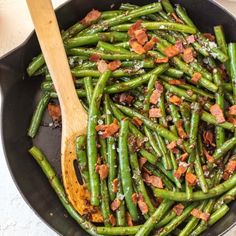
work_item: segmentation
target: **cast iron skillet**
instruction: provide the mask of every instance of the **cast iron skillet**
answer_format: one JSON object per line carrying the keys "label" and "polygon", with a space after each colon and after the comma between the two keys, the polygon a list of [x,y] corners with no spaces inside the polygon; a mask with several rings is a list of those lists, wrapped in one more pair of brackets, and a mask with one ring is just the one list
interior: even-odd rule
{"label": "cast iron skillet", "polygon": [[[1,123],[2,121],[2,138],[7,162],[13,178],[19,190],[26,201],[41,218],[52,228],[59,234],[67,236],[81,236],[86,234],[82,230],[66,213],[42,172],[33,159],[26,151],[34,144],[43,150],[60,176],[60,163],[59,159],[60,151],[60,130],[47,128],[42,126],[38,135],[33,141],[27,137],[26,133],[30,120],[32,114],[40,95],[40,78],[28,78],[25,70],[31,59],[41,51],[35,34],[34,32],[22,45],[4,57],[0,59],[0,81],[3,98]],[[187,10],[192,19],[195,21],[202,32],[211,32],[214,25],[223,24],[226,35],[228,41],[236,41],[236,30],[235,32],[236,19],[215,3],[209,0],[173,0],[174,3],[181,3]],[[128,2],[140,5],[147,4],[154,1],[148,0],[73,0],[60,7],[57,11],[57,15],[61,29],[65,29],[82,18],[93,8],[101,10],[108,10],[113,3],[115,8],[118,8],[121,2]],[[219,235],[224,233],[236,224],[236,202],[232,202],[230,212],[218,223],[209,229],[204,235]],[[49,121],[46,114],[43,122]]]}

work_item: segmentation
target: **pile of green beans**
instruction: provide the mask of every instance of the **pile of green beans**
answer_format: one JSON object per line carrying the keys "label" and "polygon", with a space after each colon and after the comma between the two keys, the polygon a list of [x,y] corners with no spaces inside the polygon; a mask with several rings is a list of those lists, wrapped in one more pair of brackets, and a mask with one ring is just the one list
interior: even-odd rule
{"label": "pile of green beans", "polygon": [[[76,153],[83,183],[91,193],[90,204],[101,209],[103,224],[96,225],[86,220],[86,216],[81,216],[69,202],[63,187],[53,168],[41,150],[34,146],[29,151],[42,169],[66,210],[83,229],[91,235],[131,235],[144,236],[153,235],[162,236],[169,235],[192,236],[199,235],[225,216],[229,209],[229,205],[236,197],[236,165],[229,170],[229,166],[236,162],[236,114],[230,110],[235,110],[236,102],[236,43],[231,42],[227,45],[222,26],[214,26],[215,41],[210,41],[197,27],[180,5],[172,6],[169,0],[163,0],[140,7],[127,3],[121,4],[120,9],[102,12],[100,17],[91,25],[83,25],[80,21],[61,33],[78,96],[88,113],[88,123],[87,134],[76,139]],[[28,129],[28,136],[35,139],[43,122],[46,109],[49,103],[57,103],[57,95],[42,54],[34,58],[27,69],[28,75],[42,77],[41,89],[42,93]],[[157,41],[152,49],[142,54],[137,54],[129,44],[130,37],[127,32],[137,20],[142,20],[142,26],[149,37],[156,37]],[[181,39],[184,49],[191,48],[194,54],[194,60],[190,63],[185,62],[182,53],[169,58],[168,62],[161,63],[156,60],[165,58],[166,48],[174,46]],[[95,55],[108,63],[119,59],[120,67],[112,71],[108,69],[104,72],[100,72],[97,63],[90,58]],[[102,137],[103,131],[97,131],[97,125],[104,125],[105,130],[116,123],[119,130],[105,138]],[[225,120],[220,123],[212,110],[212,105],[217,105],[221,110]],[[102,164],[107,166],[107,177],[102,180],[95,167]],[[208,221],[198,218],[192,214],[193,208],[209,215]],[[183,205],[183,211],[178,213],[173,209],[178,204]],[[193,175],[196,179],[195,184],[190,183],[186,175]],[[198,82],[191,81],[196,72],[201,74]],[[186,169],[181,176],[176,175],[183,164]],[[152,109],[158,111],[162,115],[150,116]],[[113,201],[119,201],[118,209],[112,208]],[[159,92],[157,102],[151,101],[156,92]],[[173,102],[172,97],[177,98],[179,102]],[[194,37],[194,41],[188,42],[189,38]]]}

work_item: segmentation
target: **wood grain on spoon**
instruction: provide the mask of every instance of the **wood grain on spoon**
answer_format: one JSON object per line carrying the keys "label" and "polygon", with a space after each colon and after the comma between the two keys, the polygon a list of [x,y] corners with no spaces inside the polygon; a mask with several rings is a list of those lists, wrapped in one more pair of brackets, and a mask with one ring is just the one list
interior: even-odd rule
{"label": "wood grain on spoon", "polygon": [[54,11],[50,0],[27,0],[27,2],[35,28],[36,33],[48,68],[58,95],[62,113],[62,129],[61,152],[62,173],[64,186],[69,198],[69,199],[77,211],[82,215],[90,216],[92,221],[97,222],[102,222],[102,217],[98,208],[94,207],[89,204],[90,194],[85,185],[80,185],[77,179],[74,167],[74,161],[76,158],[76,150],[75,145],[76,137],[86,134],[87,128],[87,114],[80,102],[77,96],[74,85],[69,66],[64,48],[59,29]]}

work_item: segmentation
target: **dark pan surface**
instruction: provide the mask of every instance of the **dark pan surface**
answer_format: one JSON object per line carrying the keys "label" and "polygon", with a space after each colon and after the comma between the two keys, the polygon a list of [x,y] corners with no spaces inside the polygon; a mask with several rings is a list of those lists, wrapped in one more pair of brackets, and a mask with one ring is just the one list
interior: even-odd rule
{"label": "dark pan surface", "polygon": [[[19,190],[29,204],[40,217],[59,234],[69,236],[81,236],[85,234],[75,222],[67,215],[43,174],[37,164],[29,155],[27,151],[32,145],[32,140],[25,135],[33,112],[40,94],[39,88],[40,84],[40,78],[29,79],[25,73],[25,69],[33,57],[37,55],[40,51],[38,43],[35,34],[32,34],[24,44],[0,60],[0,82],[3,96],[2,121],[2,134],[6,157],[12,175]],[[190,15],[202,32],[211,32],[214,25],[223,24],[226,35],[228,41],[236,41],[236,33],[235,28],[236,22],[235,18],[211,1],[203,0],[174,0],[173,3],[181,3],[187,10]],[[101,10],[108,10],[114,2],[115,8],[119,7],[121,2],[128,2],[140,5],[147,4],[154,1],[131,0],[129,1],[115,0],[74,0],[69,2],[56,11],[61,28],[64,29],[71,25],[83,17],[89,11],[93,8]],[[60,176],[60,164],[59,160],[60,148],[60,130],[43,127],[41,127],[39,134],[33,143],[41,148],[48,157]],[[207,231],[204,235],[219,235],[225,232],[236,223],[236,201],[231,206],[231,210],[222,220]],[[48,122],[48,117],[44,116],[44,122]]]}

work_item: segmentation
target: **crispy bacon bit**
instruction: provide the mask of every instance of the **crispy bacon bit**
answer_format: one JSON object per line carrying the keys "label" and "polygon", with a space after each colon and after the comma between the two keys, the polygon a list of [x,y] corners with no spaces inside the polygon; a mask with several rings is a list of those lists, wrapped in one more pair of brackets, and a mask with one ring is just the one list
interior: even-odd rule
{"label": "crispy bacon bit", "polygon": [[187,170],[187,163],[185,163],[185,165],[180,164],[178,168],[174,173],[174,176],[178,179],[180,179],[182,176]]}
{"label": "crispy bacon bit", "polygon": [[111,62],[108,64],[108,69],[112,71],[116,70],[117,69],[121,66],[121,61],[120,60],[116,60]]}
{"label": "crispy bacon bit", "polygon": [[160,90],[159,92],[156,88],[152,93],[150,97],[150,103],[153,104],[157,104],[158,101],[161,95]]}
{"label": "crispy bacon bit", "polygon": [[180,216],[182,213],[184,209],[185,208],[183,204],[179,203],[180,204],[175,205],[172,210],[174,211],[177,216]]}
{"label": "crispy bacon bit", "polygon": [[169,102],[170,102],[178,106],[181,105],[182,101],[182,99],[175,95],[173,95],[169,97]]}
{"label": "crispy bacon bit", "polygon": [[137,39],[138,43],[142,45],[142,46],[148,41],[148,37],[146,33],[145,29],[141,28],[143,29],[139,29],[134,32],[135,38]]}
{"label": "crispy bacon bit", "polygon": [[151,108],[149,111],[149,117],[152,118],[158,118],[162,117],[161,109],[159,108]]}
{"label": "crispy bacon bit", "polygon": [[183,60],[187,63],[189,63],[193,62],[194,58],[193,52],[192,48],[186,48],[183,53]]}
{"label": "crispy bacon bit", "polygon": [[112,182],[112,192],[117,193],[118,192],[118,188],[119,182],[118,178],[115,178]]}
{"label": "crispy bacon bit", "polygon": [[132,202],[136,204],[138,202],[139,196],[137,193],[133,193],[131,197]]}
{"label": "crispy bacon bit", "polygon": [[97,67],[99,72],[103,73],[108,70],[108,65],[104,60],[101,60],[97,61]]}
{"label": "crispy bacon bit", "polygon": [[139,159],[139,165],[140,169],[142,169],[144,164],[147,162],[147,159],[143,157],[142,157],[140,158]]}
{"label": "crispy bacon bit", "polygon": [[48,112],[50,117],[52,118],[53,122],[59,122],[61,119],[61,110],[59,105],[54,105],[56,104],[49,103],[48,106]]}
{"label": "crispy bacon bit", "polygon": [[97,62],[101,59],[101,55],[97,54],[92,54],[89,58],[89,60],[93,62]]}
{"label": "crispy bacon bit", "polygon": [[210,155],[206,149],[203,149],[204,154],[207,159],[208,162],[210,163],[214,163],[215,160],[214,160],[213,156]]}
{"label": "crispy bacon bit", "polygon": [[130,42],[129,43],[134,52],[141,55],[142,54],[144,54],[146,52],[142,45],[137,42],[136,39],[132,39],[128,41]]}
{"label": "crispy bacon bit", "polygon": [[145,141],[143,138],[136,137],[132,135],[131,134],[128,138],[129,145],[132,152],[136,152],[140,150],[140,147],[141,149],[144,145]]}
{"label": "crispy bacon bit", "polygon": [[181,40],[177,40],[179,41],[176,41],[175,45],[179,51],[179,53],[183,53],[184,52],[184,48],[183,43]]}
{"label": "crispy bacon bit", "polygon": [[97,10],[94,9],[92,10],[79,22],[83,25],[89,26],[90,25],[99,19],[101,15],[101,12]]}
{"label": "crispy bacon bit", "polygon": [[215,146],[213,142],[214,138],[213,132],[209,130],[205,131],[203,131],[203,139],[204,143],[212,146]]}
{"label": "crispy bacon bit", "polygon": [[187,172],[185,177],[187,182],[188,182],[189,185],[194,186],[195,186],[197,182],[197,178],[196,175],[192,174],[191,172]]}
{"label": "crispy bacon bit", "polygon": [[197,72],[195,72],[192,77],[191,80],[193,83],[197,84],[201,78],[201,76],[202,78],[201,73]]}
{"label": "crispy bacon bit", "polygon": [[131,105],[134,99],[135,98],[127,93],[122,93],[121,95],[120,93],[119,100],[120,103],[124,103],[130,105]]}
{"label": "crispy bacon bit", "polygon": [[189,45],[190,44],[195,42],[195,36],[193,35],[191,35],[186,38],[186,39]]}
{"label": "crispy bacon bit", "polygon": [[185,83],[185,81],[184,80],[176,79],[172,79],[168,81],[169,84],[174,85],[184,85]]}
{"label": "crispy bacon bit", "polygon": [[201,219],[207,222],[209,219],[210,218],[210,214],[208,213],[203,212],[200,210],[195,208],[191,211],[191,215],[192,215],[197,218],[200,219]]}
{"label": "crispy bacon bit", "polygon": [[129,226],[133,226],[133,223],[132,218],[128,212],[126,212],[126,218],[128,227]]}
{"label": "crispy bacon bit", "polygon": [[156,37],[152,37],[144,46],[144,50],[147,52],[153,48],[154,46],[158,41]]}
{"label": "crispy bacon bit", "polygon": [[96,165],[96,171],[99,175],[100,179],[103,180],[107,178],[109,170],[108,166],[105,164],[101,164],[103,165]]}
{"label": "crispy bacon bit", "polygon": [[141,26],[142,21],[141,20],[137,20],[129,29],[128,31],[128,35],[132,38],[136,37],[135,36],[135,31],[137,31],[137,30],[142,28],[142,24]]}
{"label": "crispy bacon bit", "polygon": [[145,201],[144,202],[144,197],[141,195],[140,194],[138,201],[138,205],[140,210],[143,215],[147,214],[149,209],[148,208],[148,207]]}
{"label": "crispy bacon bit", "polygon": [[227,121],[231,123],[235,126],[236,126],[236,118],[234,118],[231,116],[227,118]]}
{"label": "crispy bacon bit", "polygon": [[109,220],[112,226],[115,226],[116,224],[116,219],[113,214],[110,214],[109,216]]}
{"label": "crispy bacon bit", "polygon": [[185,162],[187,159],[189,155],[188,153],[185,153],[183,154],[177,159],[183,162]]}
{"label": "crispy bacon bit", "polygon": [[97,125],[96,127],[96,131],[100,131],[102,132],[98,134],[103,138],[103,139],[114,135],[114,134],[118,132],[119,128],[118,122],[115,118],[113,122],[114,123],[112,123],[108,125]]}
{"label": "crispy bacon bit", "polygon": [[159,91],[161,93],[163,93],[164,89],[163,85],[162,85],[161,81],[157,81],[155,84],[155,89]]}
{"label": "crispy bacon bit", "polygon": [[180,53],[179,48],[175,45],[173,45],[164,49],[164,54],[168,57],[170,58],[176,56]]}
{"label": "crispy bacon bit", "polygon": [[172,15],[172,16],[177,23],[183,24],[183,21],[178,17],[177,16],[174,12],[170,14]]}
{"label": "crispy bacon bit", "polygon": [[117,198],[111,203],[111,209],[112,211],[116,211],[120,206],[121,204],[121,200]]}
{"label": "crispy bacon bit", "polygon": [[157,64],[166,63],[170,60],[169,59],[168,57],[165,57],[161,58],[156,58],[155,61]]}
{"label": "crispy bacon bit", "polygon": [[157,188],[161,188],[162,190],[163,186],[163,183],[161,179],[161,178],[158,177],[153,175],[149,175],[148,173],[144,173],[143,176],[144,182],[145,182],[152,185]]}
{"label": "crispy bacon bit", "polygon": [[176,141],[174,141],[170,142],[167,146],[167,149],[171,150],[170,151],[174,149],[177,145]]}
{"label": "crispy bacon bit", "polygon": [[235,172],[236,170],[236,160],[230,160],[227,164],[225,170],[227,172],[231,174]]}
{"label": "crispy bacon bit", "polygon": [[236,105],[234,105],[230,107],[229,106],[229,110],[228,114],[231,115],[236,115]]}
{"label": "crispy bacon bit", "polygon": [[225,118],[222,110],[218,104],[214,104],[214,105],[210,107],[210,111],[212,115],[216,118],[217,123],[221,123],[225,122]]}
{"label": "crispy bacon bit", "polygon": [[181,139],[186,139],[188,136],[184,130],[183,125],[183,120],[178,120],[176,123],[177,130],[178,134]]}
{"label": "crispy bacon bit", "polygon": [[142,125],[143,121],[141,120],[137,117],[132,117],[134,118],[130,121],[135,125],[138,126],[138,127]]}
{"label": "crispy bacon bit", "polygon": [[203,36],[206,38],[210,41],[215,41],[215,36],[209,33],[203,33]]}

